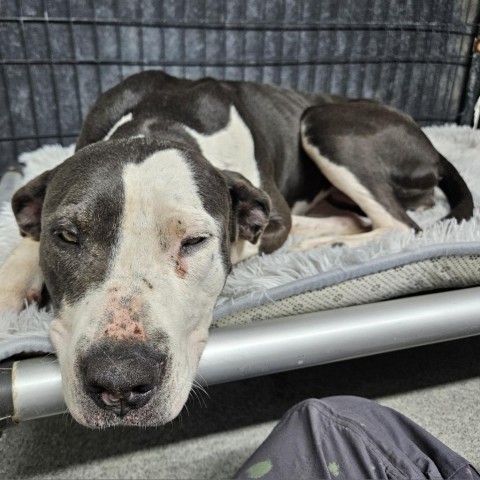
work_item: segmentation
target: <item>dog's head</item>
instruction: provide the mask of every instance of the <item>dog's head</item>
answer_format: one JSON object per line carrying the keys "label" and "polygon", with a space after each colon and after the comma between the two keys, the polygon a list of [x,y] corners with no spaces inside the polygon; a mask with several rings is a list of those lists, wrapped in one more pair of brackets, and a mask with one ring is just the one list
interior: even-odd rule
{"label": "dog's head", "polygon": [[15,194],[12,204],[22,234],[40,240],[40,263],[55,312],[51,335],[59,357],[66,402],[74,417],[86,426],[103,427],[114,425],[160,425],[176,417],[187,400],[201,355],[207,340],[214,305],[231,267],[230,254],[231,244],[238,240],[256,241],[267,223],[270,209],[268,196],[237,174],[216,169],[197,151],[174,144],[157,144],[139,138],[96,143],[82,149],[58,167],[37,177]]}

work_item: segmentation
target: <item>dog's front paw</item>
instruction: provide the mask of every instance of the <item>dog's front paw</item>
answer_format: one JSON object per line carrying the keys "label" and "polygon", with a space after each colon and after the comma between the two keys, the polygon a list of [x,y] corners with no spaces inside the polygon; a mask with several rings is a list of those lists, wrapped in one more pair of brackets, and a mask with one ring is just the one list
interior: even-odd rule
{"label": "dog's front paw", "polygon": [[0,278],[0,283],[1,287],[0,292],[0,312],[13,311],[17,314],[30,304],[40,303],[43,284],[40,282],[34,285],[13,284]]}
{"label": "dog's front paw", "polygon": [[11,292],[10,290],[6,291],[2,291],[0,294],[0,313],[11,311],[18,313],[23,309],[25,304],[23,296],[19,295],[15,295],[15,292]]}
{"label": "dog's front paw", "polygon": [[27,239],[23,239],[10,255],[5,263],[0,269],[0,312],[13,311],[18,313],[25,308],[28,304],[37,303],[41,300],[41,294],[43,286],[43,277],[39,266],[38,251],[38,243]]}

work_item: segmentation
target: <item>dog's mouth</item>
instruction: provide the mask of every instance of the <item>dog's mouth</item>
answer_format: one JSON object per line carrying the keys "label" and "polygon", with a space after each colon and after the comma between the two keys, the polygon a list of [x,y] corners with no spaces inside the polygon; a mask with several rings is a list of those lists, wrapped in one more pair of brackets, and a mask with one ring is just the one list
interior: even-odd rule
{"label": "dog's mouth", "polygon": [[152,405],[132,410],[125,410],[121,413],[120,410],[92,407],[91,403],[88,407],[80,408],[70,407],[71,414],[79,423],[89,428],[102,429],[115,426],[140,426],[144,427],[151,426],[161,426],[176,418],[162,411],[160,407],[156,408]]}
{"label": "dog's mouth", "polygon": [[87,427],[101,429],[116,426],[161,426],[173,420],[179,414],[187,400],[191,386],[191,382],[187,387],[179,390],[174,386],[167,388],[160,388],[156,387],[145,392],[139,392],[126,395],[104,391],[88,391],[84,388],[73,388],[70,395],[66,396],[67,405],[73,417],[81,424]]}

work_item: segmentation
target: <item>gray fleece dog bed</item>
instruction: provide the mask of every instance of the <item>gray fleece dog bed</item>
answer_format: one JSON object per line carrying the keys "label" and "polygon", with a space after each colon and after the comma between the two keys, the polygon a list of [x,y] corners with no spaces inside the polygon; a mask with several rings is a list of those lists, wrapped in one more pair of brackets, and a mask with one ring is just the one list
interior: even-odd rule
{"label": "gray fleece dog bed", "polygon": [[[474,196],[475,210],[473,219],[458,225],[453,220],[439,221],[448,211],[448,205],[442,193],[437,190],[435,206],[429,210],[409,213],[424,230],[419,234],[390,234],[359,247],[324,247],[305,252],[290,252],[288,246],[299,238],[291,238],[286,245],[273,254],[255,257],[236,266],[229,277],[215,308],[212,328],[262,321],[266,319],[368,303],[436,289],[468,287],[480,284],[480,131],[454,125],[423,129],[438,150],[454,164],[466,181]],[[8,200],[16,188],[45,170],[53,167],[73,153],[73,147],[46,146],[36,151],[23,154],[19,160],[25,165],[24,176],[10,174],[4,177],[0,186],[0,266],[20,239]],[[0,360],[21,352],[54,352],[47,333],[53,313],[47,309],[38,309],[36,305],[30,305],[19,315],[9,312],[0,312]]]}

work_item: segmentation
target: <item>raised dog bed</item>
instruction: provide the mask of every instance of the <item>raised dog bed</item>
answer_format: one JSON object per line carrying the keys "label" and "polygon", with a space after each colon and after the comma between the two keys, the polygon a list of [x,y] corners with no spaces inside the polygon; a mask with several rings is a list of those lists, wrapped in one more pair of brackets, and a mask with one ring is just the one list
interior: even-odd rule
{"label": "raised dog bed", "polygon": [[[477,288],[409,297],[413,294],[441,289],[451,290],[480,284],[480,230],[478,223],[479,133],[470,129],[480,91],[479,1],[393,2],[384,0],[298,1],[159,2],[78,3],[58,1],[23,5],[7,0],[0,7],[1,68],[0,73],[0,109],[5,112],[0,123],[0,175],[10,168],[21,170],[17,160],[21,153],[48,144],[70,145],[76,139],[82,119],[98,95],[128,75],[147,68],[161,68],[172,74],[194,78],[207,75],[223,78],[271,82],[309,91],[329,92],[356,97],[375,97],[405,110],[422,124],[458,123],[467,127],[441,127],[426,130],[436,147],[457,166],[475,193],[475,218],[457,227],[451,222],[431,224],[447,212],[440,196],[435,208],[414,217],[426,229],[419,237],[383,238],[362,249],[320,249],[300,255],[286,252],[287,247],[271,256],[248,260],[234,270],[218,303],[209,344],[202,359],[200,372],[209,384],[478,334],[480,330]],[[59,412],[63,407],[57,365],[51,355],[42,360],[20,360],[0,372],[0,398],[5,409],[0,416],[19,421]],[[47,332],[51,314],[31,307],[17,317],[3,316],[0,325],[0,358],[7,359],[22,352],[52,352]],[[13,189],[39,168],[45,168],[68,155],[68,151],[54,147],[40,162],[33,153],[21,158],[26,165],[24,179],[12,173],[4,175],[0,189],[1,215],[9,216],[8,198]],[[0,262],[4,259],[19,234],[7,220],[0,232]]]}

